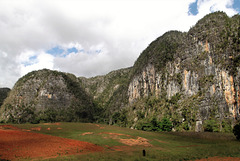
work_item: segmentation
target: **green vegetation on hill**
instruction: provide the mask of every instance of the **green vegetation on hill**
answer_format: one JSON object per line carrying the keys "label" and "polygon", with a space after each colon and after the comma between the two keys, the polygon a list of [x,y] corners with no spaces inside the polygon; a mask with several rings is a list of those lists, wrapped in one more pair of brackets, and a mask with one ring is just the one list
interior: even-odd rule
{"label": "green vegetation on hill", "polygon": [[0,108],[1,106],[6,98],[7,98],[8,94],[10,91],[10,89],[8,88],[0,88]]}
{"label": "green vegetation on hill", "polygon": [[124,108],[128,103],[128,98],[127,94],[128,90],[128,85],[130,80],[129,77],[132,68],[124,68],[126,69],[122,69],[114,71],[113,71],[104,76],[99,76],[87,79],[85,78],[79,78],[80,85],[94,98],[94,104],[100,108],[102,113],[98,116],[98,122],[103,122],[113,124],[113,121],[112,121],[114,113],[120,109]]}
{"label": "green vegetation on hill", "polygon": [[[214,53],[214,59],[213,59],[215,63],[220,65],[225,68],[226,68],[233,73],[236,72],[235,68],[234,59],[239,56],[240,48],[240,15],[238,14],[232,17],[228,17],[225,12],[216,12],[207,15],[203,18],[197,22],[197,24],[189,30],[189,35],[196,38],[201,41],[206,41],[211,42],[211,46],[212,50]],[[228,58],[230,57],[231,59]]]}
{"label": "green vegetation on hill", "polygon": [[158,38],[154,41],[144,50],[136,61],[133,67],[133,75],[139,74],[142,70],[145,67],[150,63],[154,65],[158,71],[165,67],[166,63],[174,60],[175,54],[176,54],[178,49],[183,43],[185,34],[177,31],[172,31],[165,33],[165,34]]}
{"label": "green vegetation on hill", "polygon": [[25,123],[25,122],[38,123],[42,121],[46,122],[67,121],[72,121],[91,122],[96,121],[96,115],[99,111],[98,106],[94,106],[92,99],[81,87],[79,83],[77,78],[72,74],[65,73],[43,69],[43,70],[31,72],[19,79],[19,80],[15,85],[2,107],[0,120],[4,122]]}

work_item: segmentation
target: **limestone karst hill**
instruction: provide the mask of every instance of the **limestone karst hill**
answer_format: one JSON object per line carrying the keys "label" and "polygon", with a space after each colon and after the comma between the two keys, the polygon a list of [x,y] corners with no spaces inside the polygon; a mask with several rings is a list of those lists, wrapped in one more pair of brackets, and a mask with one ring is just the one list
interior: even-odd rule
{"label": "limestone karst hill", "polygon": [[133,67],[133,75],[128,88],[129,107],[128,118],[132,122],[131,127],[141,127],[141,123],[148,122],[154,117],[160,119],[164,117],[171,118],[175,130],[191,130],[202,131],[205,124],[209,122],[213,123],[217,131],[229,131],[231,126],[239,117],[239,108],[240,98],[239,94],[240,74],[240,16],[238,15],[229,18],[225,13],[219,12],[207,15],[186,33],[177,32],[177,31],[168,32],[151,43],[147,49],[145,49],[136,62]]}
{"label": "limestone karst hill", "polygon": [[[71,119],[64,119],[67,121],[97,120],[103,122],[134,128],[141,129],[148,123],[154,120],[160,121],[164,118],[168,118],[172,122],[173,130],[182,131],[182,130],[203,131],[210,123],[213,128],[212,131],[230,131],[233,125],[239,117],[240,91],[240,15],[229,17],[223,12],[215,12],[206,16],[197,22],[188,32],[184,33],[176,31],[171,31],[166,33],[151,43],[141,54],[132,67],[111,72],[107,75],[90,78],[76,77],[70,74],[63,74],[59,72],[48,70],[48,74],[36,76],[45,71],[37,71],[20,79],[16,84],[1,108],[1,120],[7,121],[16,120],[20,118],[30,118],[35,111],[47,114],[51,117],[51,109],[54,109],[57,118],[65,116],[61,114],[74,113]],[[33,110],[32,114],[22,112],[20,104]],[[55,72],[57,76],[51,77]],[[75,111],[71,112],[73,106]]]}
{"label": "limestone karst hill", "polygon": [[94,120],[94,115],[95,109],[91,97],[87,95],[85,91],[79,86],[78,79],[74,75],[50,70],[44,69],[37,71],[31,72],[19,79],[4,102],[1,109],[1,120],[8,122],[22,123],[29,122],[36,123],[40,121],[54,122],[55,121],[79,121],[90,122]]}

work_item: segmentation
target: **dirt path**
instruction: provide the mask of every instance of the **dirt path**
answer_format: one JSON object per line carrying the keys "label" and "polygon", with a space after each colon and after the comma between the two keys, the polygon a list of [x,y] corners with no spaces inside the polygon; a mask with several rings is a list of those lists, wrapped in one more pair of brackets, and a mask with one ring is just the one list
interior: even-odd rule
{"label": "dirt path", "polygon": [[25,158],[47,158],[56,157],[61,155],[82,154],[80,153],[96,152],[101,151],[105,148],[86,142],[85,142],[53,136],[35,133],[23,131],[13,126],[9,125],[2,125],[0,128],[0,159],[15,160]]}

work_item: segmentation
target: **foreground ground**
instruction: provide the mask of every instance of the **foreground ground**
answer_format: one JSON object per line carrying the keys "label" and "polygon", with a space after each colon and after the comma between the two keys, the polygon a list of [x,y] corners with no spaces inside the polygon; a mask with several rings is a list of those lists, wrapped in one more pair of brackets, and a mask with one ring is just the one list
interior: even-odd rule
{"label": "foreground ground", "polygon": [[[206,133],[169,133],[147,132],[105,125],[84,123],[50,123],[46,124],[32,124],[10,125],[0,125],[0,159],[5,160],[74,160],[131,160],[135,161],[139,160],[200,160],[228,160],[235,161],[240,160],[240,142],[235,140],[234,134]],[[145,152],[145,156],[143,156],[143,149]]]}

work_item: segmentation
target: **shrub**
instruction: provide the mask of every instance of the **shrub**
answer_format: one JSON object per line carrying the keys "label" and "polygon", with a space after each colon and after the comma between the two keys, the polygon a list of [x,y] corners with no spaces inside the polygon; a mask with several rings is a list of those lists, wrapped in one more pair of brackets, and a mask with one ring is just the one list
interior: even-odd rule
{"label": "shrub", "polygon": [[217,120],[206,120],[204,123],[204,131],[211,132],[219,132],[219,126],[216,121]]}
{"label": "shrub", "polygon": [[181,98],[181,94],[180,93],[176,93],[176,95],[172,96],[170,100],[168,101],[172,104],[175,104],[175,106],[180,99]]}
{"label": "shrub", "polygon": [[141,130],[146,131],[156,131],[156,127],[152,126],[154,125],[150,123],[145,123],[143,124],[142,125]]}
{"label": "shrub", "polygon": [[237,139],[238,140],[240,140],[240,123],[238,124],[236,124],[233,129],[233,132]]}
{"label": "shrub", "polygon": [[120,125],[118,126],[126,127],[127,123],[127,111],[125,110],[123,110],[119,112],[115,112],[112,117],[112,120],[113,124]]}
{"label": "shrub", "polygon": [[155,118],[154,118],[148,123],[142,123],[137,126],[137,130],[138,129],[146,131],[168,131],[168,132],[172,130],[172,123],[168,118],[164,118],[160,121],[156,121],[158,120]]}
{"label": "shrub", "polygon": [[162,121],[161,121],[158,123],[159,131],[168,131],[168,132],[172,130],[172,122],[167,118],[163,118]]}
{"label": "shrub", "polygon": [[112,117],[112,120],[113,124],[116,124],[119,120],[121,114],[119,113],[121,112],[115,112]]}
{"label": "shrub", "polygon": [[185,130],[189,130],[189,127],[188,122],[184,122],[183,125],[183,129]]}
{"label": "shrub", "polygon": [[223,120],[222,123],[222,132],[229,132],[227,133],[232,132],[232,130],[231,121],[227,120]]}

